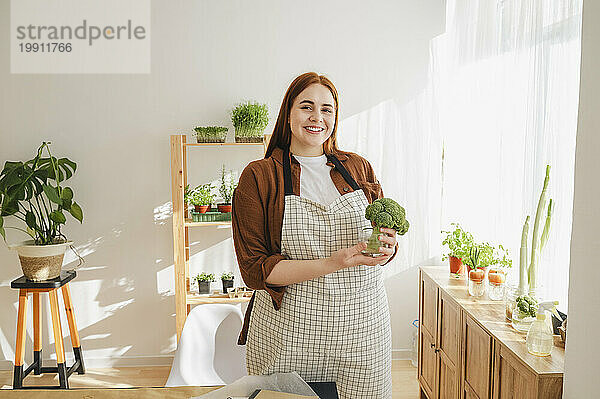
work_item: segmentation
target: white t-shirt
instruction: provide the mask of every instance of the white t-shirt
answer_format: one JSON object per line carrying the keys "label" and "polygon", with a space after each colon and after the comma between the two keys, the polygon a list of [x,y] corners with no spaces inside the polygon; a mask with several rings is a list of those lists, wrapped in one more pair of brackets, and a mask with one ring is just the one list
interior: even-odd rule
{"label": "white t-shirt", "polygon": [[327,156],[324,154],[320,156],[304,156],[292,155],[297,159],[301,166],[300,183],[300,197],[307,198],[323,205],[328,205],[341,196],[331,179],[330,172],[333,166],[327,166]]}

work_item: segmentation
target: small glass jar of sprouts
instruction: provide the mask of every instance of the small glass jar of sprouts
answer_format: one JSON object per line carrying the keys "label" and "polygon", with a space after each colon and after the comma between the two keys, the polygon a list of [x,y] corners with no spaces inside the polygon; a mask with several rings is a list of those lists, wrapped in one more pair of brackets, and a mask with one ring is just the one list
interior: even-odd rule
{"label": "small glass jar of sprouts", "polygon": [[473,249],[472,247],[469,254],[469,256],[463,261],[468,265],[470,269],[468,277],[468,289],[469,295],[476,297],[482,296],[485,292],[485,272],[484,268],[480,266],[479,261],[481,251],[476,245]]}

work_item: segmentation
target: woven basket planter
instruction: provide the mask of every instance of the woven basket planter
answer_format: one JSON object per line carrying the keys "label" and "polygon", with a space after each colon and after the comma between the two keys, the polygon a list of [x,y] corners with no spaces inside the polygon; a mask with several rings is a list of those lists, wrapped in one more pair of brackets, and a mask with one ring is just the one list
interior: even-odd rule
{"label": "woven basket planter", "polygon": [[227,135],[223,135],[223,137],[215,137],[201,136],[197,136],[197,143],[224,143]]}
{"label": "woven basket planter", "polygon": [[35,245],[34,241],[30,240],[18,245],[11,246],[11,249],[15,249],[18,253],[24,276],[29,280],[34,281],[42,281],[59,277],[61,271],[65,250],[73,243],[70,241],[49,245]]}
{"label": "woven basket planter", "polygon": [[236,136],[235,139],[236,143],[262,143],[263,141],[263,136],[257,137],[240,137]]}

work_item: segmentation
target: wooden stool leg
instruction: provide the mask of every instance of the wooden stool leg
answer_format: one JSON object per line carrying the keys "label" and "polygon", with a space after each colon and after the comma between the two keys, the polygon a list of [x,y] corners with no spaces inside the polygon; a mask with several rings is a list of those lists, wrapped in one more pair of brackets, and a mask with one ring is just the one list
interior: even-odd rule
{"label": "wooden stool leg", "polygon": [[60,384],[60,388],[68,389],[68,383],[63,340],[60,318],[57,294],[57,289],[49,291],[49,295],[51,311],[56,354],[57,358],[57,366]]}
{"label": "wooden stool leg", "polygon": [[23,371],[24,357],[26,333],[27,305],[28,303],[27,290],[25,289],[20,289],[19,294],[19,303],[17,325],[17,331],[15,353],[15,360],[13,380],[13,389],[17,389],[22,388],[23,378]]}
{"label": "wooden stool leg", "polygon": [[41,353],[42,349],[41,340],[41,322],[40,299],[40,292],[36,291],[33,291],[33,319],[34,341],[34,363],[35,365],[33,371],[35,375],[40,375],[42,367],[42,357]]}
{"label": "wooden stool leg", "polygon": [[63,298],[68,321],[73,349],[76,363],[78,360],[79,364],[77,370],[78,374],[84,374],[85,372],[82,353],[81,346],[76,323],[75,321],[72,300],[71,298],[69,285],[67,282],[62,288]]}

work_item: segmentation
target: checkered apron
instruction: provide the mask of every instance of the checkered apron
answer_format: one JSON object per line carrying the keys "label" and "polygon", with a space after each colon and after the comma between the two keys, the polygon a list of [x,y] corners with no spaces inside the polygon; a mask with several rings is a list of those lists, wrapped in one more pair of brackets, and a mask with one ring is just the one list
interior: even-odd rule
{"label": "checkered apron", "polygon": [[[263,290],[256,291],[248,331],[246,363],[249,375],[269,375],[273,373],[297,371],[305,381],[335,381],[341,399],[389,399],[392,395],[391,372],[391,334],[389,310],[380,266],[359,265],[304,282],[288,285],[279,310],[275,310],[269,294]],[[281,253],[290,259],[309,260],[329,257],[332,252],[356,245],[360,240],[362,229],[371,225],[363,215],[368,202],[364,193],[335,156],[327,156],[355,191],[343,195],[327,206],[293,194],[289,153],[284,154],[285,208],[282,231]]]}

